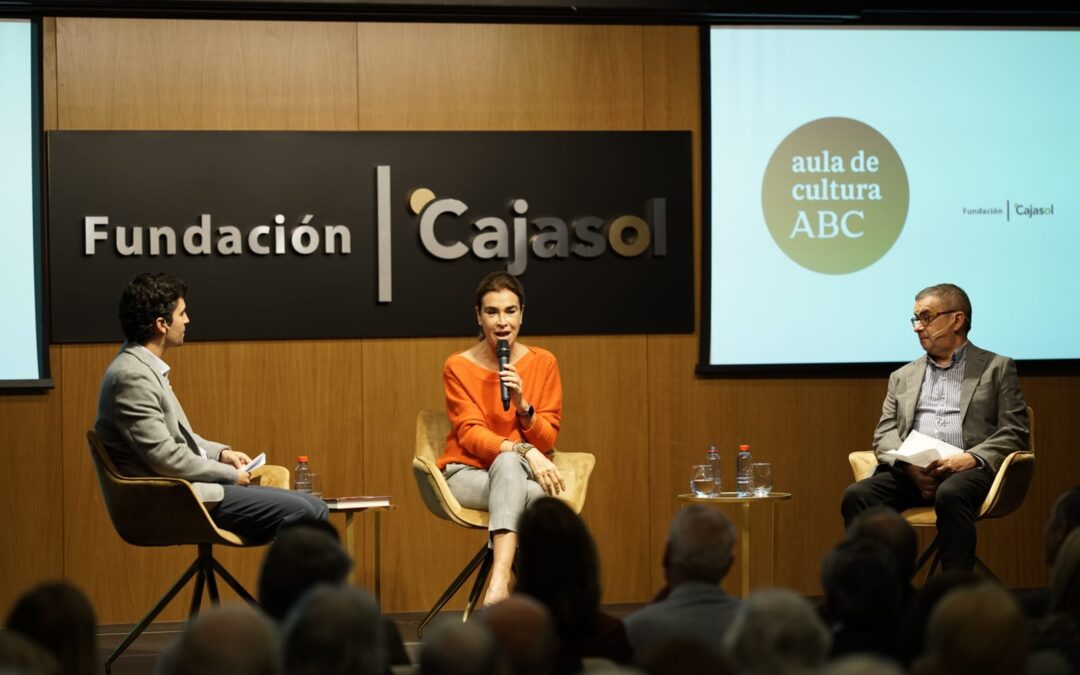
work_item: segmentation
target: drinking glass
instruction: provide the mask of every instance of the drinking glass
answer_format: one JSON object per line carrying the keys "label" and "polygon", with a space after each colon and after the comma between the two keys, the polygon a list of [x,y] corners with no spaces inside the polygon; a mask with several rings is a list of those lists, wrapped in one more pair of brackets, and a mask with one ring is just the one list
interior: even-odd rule
{"label": "drinking glass", "polygon": [[310,473],[311,484],[311,496],[317,498],[321,498],[323,493],[320,474],[316,473]]}
{"label": "drinking glass", "polygon": [[751,471],[751,491],[754,497],[767,497],[772,490],[773,484],[772,467],[770,463],[761,462],[752,464]]}
{"label": "drinking glass", "polygon": [[695,497],[707,497],[711,496],[715,487],[715,480],[713,476],[711,466],[703,464],[693,466],[690,481],[691,490]]}

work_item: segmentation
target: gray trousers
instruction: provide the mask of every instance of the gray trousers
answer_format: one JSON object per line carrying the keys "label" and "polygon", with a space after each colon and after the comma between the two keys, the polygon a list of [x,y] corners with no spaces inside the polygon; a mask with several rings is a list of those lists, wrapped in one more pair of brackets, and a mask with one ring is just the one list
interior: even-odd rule
{"label": "gray trousers", "polygon": [[546,495],[543,489],[535,480],[530,466],[525,458],[514,452],[502,452],[486,470],[455,463],[447,465],[443,472],[450,490],[462,506],[472,509],[489,511],[489,532],[505,531],[516,532],[520,515],[531,504]]}

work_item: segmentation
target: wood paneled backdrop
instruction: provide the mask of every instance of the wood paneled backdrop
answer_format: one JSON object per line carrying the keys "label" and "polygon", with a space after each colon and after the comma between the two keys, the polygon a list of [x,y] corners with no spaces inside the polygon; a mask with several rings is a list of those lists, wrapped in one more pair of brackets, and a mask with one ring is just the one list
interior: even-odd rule
{"label": "wood paneled backdrop", "polygon": [[[690,27],[364,24],[58,18],[45,20],[45,120],[48,129],[509,130],[690,130],[701,138],[698,33]],[[605,602],[644,602],[662,583],[660,559],[667,523],[687,485],[688,469],[712,442],[724,450],[726,483],[732,484],[734,446],[749,441],[757,458],[774,462],[776,487],[796,495],[781,507],[777,582],[805,593],[819,594],[818,567],[822,555],[843,534],[837,505],[850,476],[845,455],[868,446],[886,384],[885,378],[700,379],[694,376],[698,336],[552,337],[530,340],[558,354],[566,388],[562,449],[592,451],[598,460],[584,513],[601,551]],[[410,469],[416,411],[442,405],[440,369],[446,355],[469,345],[467,338],[198,343],[170,352],[174,386],[200,433],[290,466],[296,453],[310,454],[330,493],[390,493],[398,505],[383,527],[383,605],[387,611],[425,610],[483,539],[429,515],[419,500]],[[134,622],[194,555],[190,549],[140,549],[120,542],[106,517],[83,436],[93,422],[99,378],[118,345],[52,346],[50,353],[56,388],[43,395],[0,395],[0,454],[5,468],[0,535],[0,612],[6,613],[16,595],[37,581],[64,576],[87,590],[103,623]],[[1038,417],[1039,452],[1036,478],[1024,506],[1009,519],[980,525],[980,555],[1013,587],[1044,585],[1048,575],[1041,558],[1041,526],[1054,498],[1080,475],[1068,428],[1080,394],[1080,377],[1021,377],[1025,392]],[[262,550],[222,551],[222,559],[252,588]],[[755,584],[767,579],[769,536],[755,537]],[[372,583],[371,530],[366,523],[358,564]],[[187,602],[181,598],[161,618],[183,618]],[[532,302],[566,302],[531,288]],[[700,195],[700,154],[695,147],[695,195]],[[192,337],[198,337],[199,308],[192,307]],[[940,279],[913,280],[913,287],[948,279],[944,268]],[[694,237],[700,239],[700,214],[696,210]],[[737,568],[724,584],[734,592]]]}

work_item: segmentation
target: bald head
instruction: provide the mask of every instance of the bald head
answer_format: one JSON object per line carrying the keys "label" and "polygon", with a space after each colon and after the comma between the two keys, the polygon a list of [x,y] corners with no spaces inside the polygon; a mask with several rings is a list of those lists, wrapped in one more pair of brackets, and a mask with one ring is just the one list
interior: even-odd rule
{"label": "bald head", "polygon": [[509,670],[514,675],[539,675],[550,672],[555,656],[557,646],[552,618],[547,608],[535,599],[521,594],[515,594],[503,601],[485,609],[481,615],[483,623],[488,627]]}

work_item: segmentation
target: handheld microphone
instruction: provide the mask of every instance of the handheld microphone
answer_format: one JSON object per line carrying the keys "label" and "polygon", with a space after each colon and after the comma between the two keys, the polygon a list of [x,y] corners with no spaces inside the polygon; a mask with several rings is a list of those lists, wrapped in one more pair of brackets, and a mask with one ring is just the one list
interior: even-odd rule
{"label": "handheld microphone", "polygon": [[500,375],[500,392],[502,404],[504,411],[509,410],[510,398],[510,393],[508,388],[505,383],[501,381],[501,371],[509,364],[510,356],[510,349],[508,341],[504,339],[497,340],[496,353]]}

